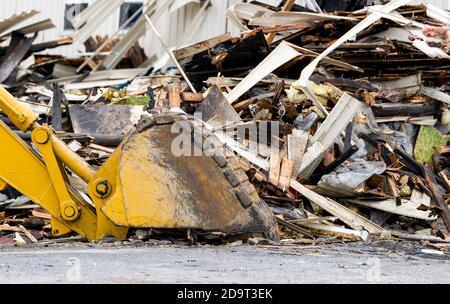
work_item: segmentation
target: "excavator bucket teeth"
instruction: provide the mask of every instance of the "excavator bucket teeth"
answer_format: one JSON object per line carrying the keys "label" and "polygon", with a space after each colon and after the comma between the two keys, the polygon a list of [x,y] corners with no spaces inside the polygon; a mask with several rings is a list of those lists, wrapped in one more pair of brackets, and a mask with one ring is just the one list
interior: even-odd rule
{"label": "excavator bucket teeth", "polygon": [[[203,154],[198,156],[191,155],[200,147],[192,135],[181,137],[177,126],[183,125],[189,129],[193,124],[193,120],[185,116],[164,115],[155,117],[137,132],[124,141],[111,158],[103,167],[108,169],[99,171],[98,178],[113,179],[114,195],[103,201],[102,211],[115,225],[132,228],[195,229],[205,231],[218,231],[230,234],[257,233],[264,233],[268,239],[278,240],[276,219],[266,203],[260,199],[254,187],[249,181],[244,171],[240,168],[236,159],[219,149],[209,150],[209,156]],[[203,133],[202,140],[206,139]]]}

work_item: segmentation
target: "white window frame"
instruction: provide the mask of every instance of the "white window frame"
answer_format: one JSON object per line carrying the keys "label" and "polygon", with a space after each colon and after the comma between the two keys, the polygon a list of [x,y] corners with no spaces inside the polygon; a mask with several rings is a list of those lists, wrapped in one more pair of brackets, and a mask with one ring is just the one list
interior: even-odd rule
{"label": "white window frame", "polygon": [[63,5],[64,12],[62,15],[62,29],[63,35],[70,35],[74,33],[76,31],[73,29],[67,29],[65,28],[66,12],[66,7],[67,5],[80,4],[87,4],[88,6],[91,5],[91,0],[65,0],[64,3],[64,7]]}
{"label": "white window frame", "polygon": [[[145,0],[125,0],[123,4],[121,5],[128,3],[142,3],[143,7],[147,1]],[[120,7],[118,11],[117,24],[117,28],[119,29],[121,25],[120,22]],[[129,30],[127,29],[122,29],[119,34],[123,34],[127,32]]]}

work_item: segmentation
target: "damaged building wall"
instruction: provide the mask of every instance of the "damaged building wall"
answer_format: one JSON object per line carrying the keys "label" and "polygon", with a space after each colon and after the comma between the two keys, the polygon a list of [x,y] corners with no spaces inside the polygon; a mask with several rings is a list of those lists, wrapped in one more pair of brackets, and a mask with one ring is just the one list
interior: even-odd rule
{"label": "damaged building wall", "polygon": [[[27,20],[19,25],[18,27],[22,27],[42,20],[48,18],[50,18],[56,26],[52,29],[40,32],[36,40],[37,43],[54,40],[64,36],[70,36],[74,34],[74,30],[68,29],[65,25],[65,21],[66,5],[78,3],[85,4],[83,3],[90,4],[94,2],[94,0],[13,0],[9,1],[0,1],[0,20],[3,20],[21,12],[27,12],[35,9],[41,13]],[[113,29],[118,29],[119,11],[112,15],[107,17],[101,26],[97,28],[95,34],[104,35],[110,35],[113,31]],[[76,55],[76,50],[74,46],[65,46],[59,48],[56,50],[50,50],[46,53],[65,55]]]}
{"label": "damaged building wall", "polygon": [[[224,13],[226,9],[236,3],[243,2],[240,0],[212,0],[212,5],[206,11],[202,24],[193,35],[185,33],[189,26],[202,8],[202,1],[174,1],[181,6],[176,10],[167,9],[156,23],[162,35],[169,45],[174,46],[184,43],[189,43],[202,40],[226,31],[231,31],[237,34],[238,32],[227,20]],[[53,40],[65,36],[71,36],[75,34],[74,30],[67,27],[65,18],[67,13],[67,6],[75,4],[83,4],[92,5],[96,0],[66,0],[62,1],[48,0],[14,0],[10,1],[0,1],[0,21],[10,17],[18,12],[23,12],[33,10],[37,10],[41,13],[19,25],[22,26],[32,24],[43,19],[49,18],[55,23],[56,27],[50,30],[40,33],[36,42],[41,42]],[[120,10],[116,9],[111,15],[106,16],[100,27],[96,27],[94,35],[112,35],[120,28]],[[152,53],[159,56],[164,53],[164,49],[159,44],[155,44],[154,36],[149,30],[145,37],[139,41],[145,48],[149,55]],[[75,46],[67,46],[51,51],[50,49],[49,53],[60,54],[68,56],[77,54],[77,50]],[[124,0],[125,3],[147,2],[147,0]],[[163,0],[157,5],[161,5],[168,0]],[[269,3],[278,1],[270,1],[265,1]],[[184,3],[188,3],[185,5],[180,5]]]}
{"label": "damaged building wall", "polygon": [[[224,13],[226,9],[237,3],[244,2],[241,0],[211,0],[212,4],[202,16],[203,20],[200,26],[194,31],[187,33],[186,32],[201,9],[203,1],[191,0],[185,1],[174,1],[179,5],[186,4],[175,11],[167,10],[156,24],[162,35],[169,45],[175,47],[179,47],[184,44],[188,44],[206,39],[210,37],[219,35],[225,32],[229,31],[234,34],[238,33],[238,29],[227,20]],[[66,6],[79,3],[91,5],[96,0],[12,0],[10,1],[0,1],[0,20],[5,19],[18,12],[27,11],[34,9],[40,11],[41,13],[21,24],[21,26],[31,24],[44,18],[50,18],[57,26],[53,29],[40,33],[36,41],[37,42],[51,41],[63,36],[70,36],[74,34],[74,30],[68,29],[65,25]],[[105,20],[96,30],[93,34],[100,35],[112,35],[119,29],[120,12],[118,8],[109,16],[105,16]],[[155,54],[158,56],[164,54],[164,49],[156,41],[151,31],[147,31],[146,36],[139,41],[148,55]],[[78,52],[74,46],[66,46],[53,50],[48,50],[49,53],[61,54],[67,56],[74,55]],[[449,9],[449,1],[445,0],[433,0],[428,1],[442,8]],[[278,5],[281,0],[264,0],[263,2],[274,5]],[[125,0],[125,2],[145,2],[148,0]],[[302,3],[304,0],[297,0],[297,3]]]}
{"label": "damaged building wall", "polygon": [[[178,9],[169,8],[155,23],[161,34],[169,46],[176,47],[204,40],[210,37],[216,36],[228,31],[234,34],[239,34],[238,29],[227,20],[225,16],[226,9],[237,3],[244,2],[240,0],[211,0],[212,5],[202,12],[203,1],[195,0],[175,0]],[[47,31],[42,31],[37,38],[36,43],[54,40],[60,37],[74,35],[74,30],[67,28],[65,19],[68,6],[75,4],[83,4],[92,5],[96,0],[63,0],[59,1],[51,0],[13,0],[9,1],[0,1],[0,21],[8,18],[18,12],[36,10],[42,12],[19,25],[24,26],[46,18],[50,18],[55,23],[56,27]],[[113,35],[119,28],[120,10],[116,9],[113,13],[106,17],[100,26],[96,27],[94,35]],[[164,54],[164,49],[155,39],[151,31],[147,31],[147,33],[140,41],[148,56],[153,55],[160,56]],[[48,50],[47,53],[69,56],[78,54],[77,48],[72,45],[61,47],[55,50]],[[448,9],[450,1],[444,0],[427,1],[441,8]],[[281,0],[264,0],[263,2],[277,6]],[[124,0],[125,3],[147,2],[147,0]],[[201,19],[197,27],[193,26],[197,15],[201,15]],[[163,0],[157,5],[161,5],[169,0]],[[305,0],[297,0],[296,3],[301,3]]]}

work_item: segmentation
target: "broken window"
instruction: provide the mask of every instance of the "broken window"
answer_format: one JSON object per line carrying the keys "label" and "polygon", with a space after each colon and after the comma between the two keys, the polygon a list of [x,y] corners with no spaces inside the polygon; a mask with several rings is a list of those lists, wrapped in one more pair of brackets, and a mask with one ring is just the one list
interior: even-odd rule
{"label": "broken window", "polygon": [[[365,0],[348,0],[334,1],[316,0],[317,4],[325,11],[327,12],[340,11],[353,11],[361,9],[367,5],[369,1]],[[373,0],[370,2],[374,2]]]}
{"label": "broken window", "polygon": [[[126,23],[130,18],[134,16],[134,18],[129,22],[125,28],[129,28],[133,26],[141,16],[142,14],[141,7],[142,9],[143,3],[141,2],[126,2],[121,5],[120,12],[120,16],[119,27],[120,27]],[[138,13],[136,12],[141,11]]]}
{"label": "broken window", "polygon": [[76,16],[82,12],[82,11],[88,7],[88,3],[73,3],[71,4],[65,4],[65,9],[64,30],[74,30],[74,28],[71,22],[75,16]]}

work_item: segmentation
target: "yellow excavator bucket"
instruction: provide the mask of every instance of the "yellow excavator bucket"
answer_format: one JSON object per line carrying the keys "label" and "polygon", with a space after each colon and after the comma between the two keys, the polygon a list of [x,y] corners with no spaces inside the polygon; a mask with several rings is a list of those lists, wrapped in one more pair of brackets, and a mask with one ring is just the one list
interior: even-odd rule
{"label": "yellow excavator bucket", "polygon": [[[232,156],[227,157],[226,154],[217,149],[212,156],[177,156],[173,149],[173,144],[178,134],[172,133],[172,124],[182,116],[168,114],[154,118],[143,128],[125,140],[98,172],[95,181],[91,187],[91,196],[95,198],[96,206],[104,215],[104,223],[99,222],[99,236],[115,232],[107,230],[114,226],[131,228],[196,229],[204,231],[219,231],[231,234],[261,232],[271,239],[277,240],[276,221],[273,214],[266,204],[259,197],[254,187],[248,180],[247,176]],[[105,195],[99,195],[98,186]]]}
{"label": "yellow excavator bucket", "polygon": [[[0,141],[4,146],[2,152],[4,161],[0,163],[0,190],[10,185],[47,210],[52,216],[52,231],[55,236],[65,235],[73,231],[92,240],[111,235],[124,240],[130,228],[189,229],[224,232],[228,234],[263,233],[268,239],[278,240],[276,219],[270,209],[261,199],[234,157],[213,146],[203,151],[203,137],[210,136],[201,132],[201,143],[188,133],[187,142],[203,152],[202,156],[195,156],[188,153],[181,156],[173,149],[180,133],[172,132],[174,124],[178,121],[190,127],[195,125],[195,120],[185,115],[165,114],[152,116],[121,144],[104,165],[97,171],[71,150],[56,136],[51,128],[36,123],[37,115],[18,102],[4,89],[0,87],[0,107],[21,131],[32,130],[32,142],[41,154],[37,154],[4,124],[0,122]],[[89,196],[95,206],[72,189],[67,174],[67,168],[87,183]],[[199,128],[192,127],[193,135]]]}

